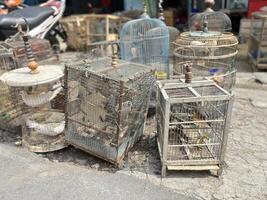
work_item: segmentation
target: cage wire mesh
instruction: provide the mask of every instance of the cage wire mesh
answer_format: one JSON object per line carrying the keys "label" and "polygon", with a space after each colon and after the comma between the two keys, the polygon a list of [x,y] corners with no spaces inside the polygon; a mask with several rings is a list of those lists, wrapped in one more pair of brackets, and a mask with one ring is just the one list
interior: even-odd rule
{"label": "cage wire mesh", "polygon": [[231,32],[232,30],[232,24],[231,20],[227,14],[217,11],[219,12],[204,12],[196,14],[191,17],[189,21],[189,27],[190,31],[199,31],[203,30],[205,18],[208,22],[209,26],[209,30],[213,31],[224,32]]}
{"label": "cage wire mesh", "polygon": [[156,68],[156,75],[162,78],[166,78],[169,77],[169,32],[167,27],[164,22],[158,19],[144,18],[140,18],[142,19],[132,20],[124,24],[120,33],[120,42],[119,40],[120,47],[120,51],[121,59],[138,63],[144,64]]}
{"label": "cage wire mesh", "polygon": [[[0,82],[0,128],[11,132],[17,131],[20,125],[21,125],[19,117],[21,117],[24,112],[22,105],[23,104],[22,100],[19,95],[19,91],[18,88],[11,88],[2,82]],[[0,76],[6,72],[15,69],[19,68],[17,61],[14,56],[12,51],[1,45],[0,46]]]}
{"label": "cage wire mesh", "polygon": [[[28,68],[21,68],[5,73],[1,76],[1,80],[11,85],[10,88],[16,88],[16,95],[14,98],[20,100],[19,108],[23,115],[20,118],[22,134],[22,144],[27,147],[30,151],[37,152],[47,152],[57,150],[66,147],[64,137],[65,119],[64,114],[62,111],[55,109],[51,106],[51,102],[62,90],[62,85],[60,79],[63,75],[62,69],[55,69],[55,66],[38,66],[39,73],[35,74],[30,74]],[[47,77],[43,74],[50,74],[54,75],[51,81],[47,81]]]}
{"label": "cage wire mesh", "polygon": [[173,77],[178,77],[185,74],[184,66],[190,64],[192,67],[192,71],[194,75],[194,79],[200,79],[202,78],[213,79],[221,86],[228,91],[231,92],[235,83],[235,75],[236,71],[235,66],[236,56],[238,52],[237,48],[238,42],[237,38],[231,33],[221,33],[219,32],[206,30],[206,31],[183,32],[175,42],[175,48],[173,52],[174,56]]}
{"label": "cage wire mesh", "polygon": [[89,60],[66,66],[65,73],[65,84],[67,88],[66,98],[67,96],[66,129],[66,140],[71,144],[107,161],[117,165],[121,164],[122,160],[129,150],[143,133],[151,90],[151,88],[154,83],[154,71],[150,68],[143,65],[121,60],[115,60],[115,67],[114,64],[114,59],[106,58],[97,58],[99,59]]}
{"label": "cage wire mesh", "polygon": [[166,176],[166,168],[176,170],[202,170],[217,169],[219,174],[220,173],[225,151],[227,141],[227,137],[230,120],[232,100],[232,96],[224,90],[211,81],[201,81],[188,84],[182,83],[177,83],[177,79],[166,83],[158,82],[159,87],[156,110],[158,144],[161,157],[162,167],[162,175]]}

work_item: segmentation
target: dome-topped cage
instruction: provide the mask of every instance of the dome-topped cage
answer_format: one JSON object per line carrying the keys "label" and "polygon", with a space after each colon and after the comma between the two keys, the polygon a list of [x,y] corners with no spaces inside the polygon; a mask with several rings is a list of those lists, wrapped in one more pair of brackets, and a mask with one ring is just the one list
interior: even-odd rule
{"label": "dome-topped cage", "polygon": [[169,74],[169,32],[167,27],[164,22],[158,19],[146,18],[140,18],[142,19],[132,20],[126,23],[123,27],[120,33],[120,42],[119,40],[120,48],[120,55],[122,60],[132,61],[132,62],[144,64],[156,68],[156,73],[166,79]]}
{"label": "dome-topped cage", "polygon": [[199,13],[192,16],[189,22],[189,27],[190,31],[198,31],[203,30],[205,18],[207,19],[209,26],[209,30],[212,31],[227,32],[231,32],[232,28],[232,23],[230,18],[229,17],[229,16],[222,12],[202,12],[204,13]]}
{"label": "dome-topped cage", "polygon": [[174,56],[174,62],[173,73],[176,78],[185,74],[185,67],[188,65],[192,66],[192,70],[195,77],[193,78],[205,78],[214,80],[221,86],[226,90],[231,92],[235,82],[235,58],[238,52],[237,48],[238,42],[237,38],[231,33],[223,33],[215,31],[208,30],[208,24],[204,18],[203,31],[199,31],[187,32],[180,34],[180,37],[176,40],[175,47],[173,52]]}

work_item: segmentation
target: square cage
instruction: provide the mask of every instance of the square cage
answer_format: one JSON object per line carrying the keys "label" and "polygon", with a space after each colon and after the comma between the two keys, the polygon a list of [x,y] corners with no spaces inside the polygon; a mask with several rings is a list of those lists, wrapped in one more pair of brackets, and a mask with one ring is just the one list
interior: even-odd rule
{"label": "square cage", "polygon": [[154,70],[146,66],[129,62],[119,60],[116,66],[111,67],[110,63],[115,60],[104,58],[67,66],[65,74],[66,78],[65,84],[67,88],[66,93],[67,99],[66,126],[66,140],[71,144],[89,153],[119,166],[121,164],[124,157],[130,149],[143,133],[145,124],[151,90],[151,88],[155,81],[153,76]]}
{"label": "square cage", "polygon": [[177,82],[177,80],[170,80],[168,81],[158,81],[158,85],[157,104],[156,108],[157,130],[158,145],[162,166],[162,176],[166,176],[166,169],[171,170],[217,170],[218,177],[221,174],[227,140],[230,121],[232,102],[233,96],[212,81],[201,81],[190,83]]}
{"label": "square cage", "polygon": [[[0,129],[3,129],[11,132],[15,132],[19,130],[20,122],[17,118],[23,114],[23,112],[21,106],[22,102],[20,98],[19,97],[19,93],[17,89],[15,88],[9,88],[7,85],[0,81]],[[1,45],[0,46],[0,76],[6,72],[15,69],[19,68],[19,66],[13,54],[13,52]]]}
{"label": "square cage", "polygon": [[106,14],[84,14],[80,15],[72,15],[64,18],[60,20],[61,23],[64,27],[68,34],[68,38],[67,42],[69,47],[75,50],[87,50],[87,46],[92,43],[100,41],[113,41],[119,39],[118,33],[119,33],[123,23],[127,22],[129,18],[122,17]]}
{"label": "square cage", "polygon": [[[22,67],[26,67],[27,61],[26,51],[24,43],[20,35],[9,39],[6,41],[1,43],[1,45],[13,52],[14,57],[17,61],[21,68]],[[53,51],[51,46],[48,40],[44,39],[35,38],[31,38],[30,40],[33,53],[35,57],[38,62],[49,59],[53,59],[57,58],[53,55]]]}

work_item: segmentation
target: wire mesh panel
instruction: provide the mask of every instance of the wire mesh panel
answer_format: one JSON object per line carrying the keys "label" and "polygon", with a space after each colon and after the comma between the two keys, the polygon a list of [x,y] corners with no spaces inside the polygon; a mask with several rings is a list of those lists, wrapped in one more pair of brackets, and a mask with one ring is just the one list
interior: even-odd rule
{"label": "wire mesh panel", "polygon": [[90,65],[77,64],[66,67],[67,103],[67,127],[66,140],[70,143],[92,154],[115,164],[121,164],[123,158],[128,151],[134,144],[143,132],[148,106],[151,88],[154,82],[153,71],[148,67],[141,65],[123,61],[119,61],[115,67],[110,67],[111,59],[105,58],[91,61]]}
{"label": "wire mesh panel", "polygon": [[120,33],[120,49],[121,59],[131,61],[138,63],[145,64],[156,68],[156,73],[163,78],[167,78],[169,75],[169,32],[167,26],[161,20],[148,18],[141,18],[143,19],[132,20],[124,24],[124,25]]}
{"label": "wire mesh panel", "polygon": [[[10,88],[6,85],[4,83],[0,82],[0,128],[10,131],[17,131],[20,124],[18,117],[22,115],[23,112],[21,108],[21,104],[23,104],[20,98],[19,97],[19,93],[18,89],[14,88]],[[0,76],[6,72],[15,69],[19,67],[18,63],[16,61],[12,51],[11,51],[4,47],[0,45]]]}
{"label": "wire mesh panel", "polygon": [[221,167],[223,160],[227,141],[227,137],[230,119],[232,100],[232,96],[212,81],[199,81],[191,83],[178,83],[177,80],[166,82],[158,82],[159,89],[157,103],[157,130],[159,151],[161,155],[162,169],[162,175],[165,176],[167,167],[170,170],[202,170],[217,169],[220,176],[221,171]]}
{"label": "wire mesh panel", "polygon": [[173,71],[174,77],[178,77],[184,74],[184,65],[189,64],[192,66],[193,70],[197,71],[194,78],[204,78],[209,77],[209,79],[216,79],[217,76],[223,77],[223,82],[227,82],[229,83],[220,84],[223,88],[230,92],[231,92],[235,83],[235,73],[236,71],[235,66],[236,56],[238,51],[237,49],[238,41],[236,37],[231,33],[222,33],[213,31],[209,31],[202,31],[188,32],[182,33],[176,41],[175,46],[176,46],[173,52],[174,56],[174,64]]}

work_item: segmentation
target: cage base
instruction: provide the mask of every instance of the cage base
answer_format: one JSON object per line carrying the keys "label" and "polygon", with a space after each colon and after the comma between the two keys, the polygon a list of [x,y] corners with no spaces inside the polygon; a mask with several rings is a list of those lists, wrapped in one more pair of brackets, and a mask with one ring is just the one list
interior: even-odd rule
{"label": "cage base", "polygon": [[24,126],[22,126],[22,146],[26,147],[29,151],[37,153],[42,153],[51,152],[55,151],[60,150],[67,147],[68,145],[65,140],[64,134],[61,134],[55,137],[45,137],[45,141],[43,135],[39,134],[29,135],[27,132],[27,128]]}
{"label": "cage base", "polygon": [[195,171],[210,170],[218,170],[221,168],[217,165],[205,165],[201,166],[167,166],[167,169],[171,171],[173,170],[182,171],[186,170]]}
{"label": "cage base", "polygon": [[116,160],[109,159],[106,157],[100,155],[92,151],[88,150],[88,149],[76,144],[75,142],[67,141],[69,145],[71,145],[78,149],[79,149],[97,158],[101,159],[110,163],[114,165],[119,168],[121,168],[123,164],[123,157],[124,157],[123,155],[120,159]]}
{"label": "cage base", "polygon": [[223,168],[219,165],[198,165],[194,166],[186,165],[162,165],[162,171],[161,176],[166,178],[167,170],[172,171],[199,171],[212,170],[216,171],[216,176],[219,177],[221,176]]}

